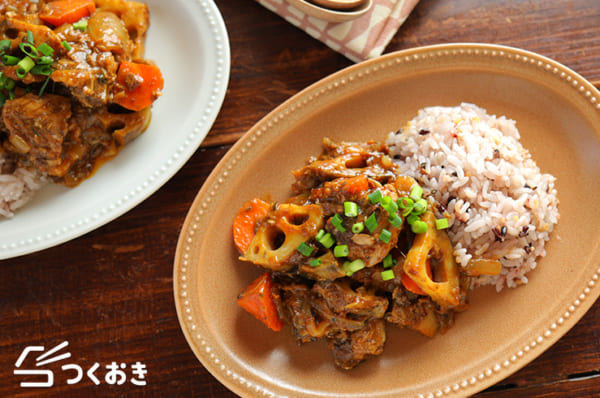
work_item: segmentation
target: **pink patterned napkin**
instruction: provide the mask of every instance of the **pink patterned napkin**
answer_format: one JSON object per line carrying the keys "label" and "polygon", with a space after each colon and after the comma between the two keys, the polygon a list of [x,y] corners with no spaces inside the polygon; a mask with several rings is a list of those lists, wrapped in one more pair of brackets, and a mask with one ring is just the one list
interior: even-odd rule
{"label": "pink patterned napkin", "polygon": [[285,0],[256,0],[261,4],[315,38],[321,41],[334,50],[344,55],[354,62],[358,62],[381,55],[388,43],[416,5],[419,0],[373,0],[373,5],[367,13],[356,19],[347,22],[335,23],[328,22],[309,16],[295,8]]}

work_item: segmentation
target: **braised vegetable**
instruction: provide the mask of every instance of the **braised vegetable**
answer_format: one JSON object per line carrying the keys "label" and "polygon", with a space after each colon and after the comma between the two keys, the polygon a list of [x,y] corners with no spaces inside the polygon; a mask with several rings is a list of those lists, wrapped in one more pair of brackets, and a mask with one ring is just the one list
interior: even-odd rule
{"label": "braised vegetable", "polygon": [[235,219],[233,225],[233,235],[235,245],[242,254],[246,252],[255,234],[256,223],[267,215],[270,205],[267,203],[259,199],[253,199],[242,206]]}
{"label": "braised vegetable", "polygon": [[125,61],[120,64],[116,82],[123,91],[117,90],[114,96],[114,102],[130,110],[139,111],[151,105],[155,99],[159,97],[164,84],[162,76],[159,68],[153,65],[136,63]]}
{"label": "braised vegetable", "polygon": [[96,8],[95,4],[93,0],[59,0],[49,2],[44,5],[43,6],[39,16],[45,22],[56,27],[68,23],[74,23],[93,14]]}
{"label": "braised vegetable", "polygon": [[[422,189],[413,178],[399,176],[385,148],[377,143],[338,143],[325,139],[323,153],[292,174],[296,178],[291,190],[296,194],[283,202],[269,203],[255,199],[243,205],[233,222],[234,241],[241,254],[239,258],[267,270],[260,279],[251,284],[244,296],[253,297],[251,304],[242,307],[267,324],[280,326],[276,319],[288,325],[300,344],[325,338],[337,366],[348,370],[371,356],[381,354],[386,338],[385,323],[414,330],[428,337],[444,332],[452,325],[454,313],[466,308],[466,284],[461,284],[461,277],[446,230],[437,228],[432,208]],[[256,294],[257,286],[266,286],[267,294]],[[474,263],[472,272],[482,271],[483,265]]]}
{"label": "braised vegetable", "polygon": [[283,327],[283,323],[279,317],[273,297],[273,283],[269,273],[265,272],[238,295],[237,302],[240,307],[253,315],[271,329],[275,331],[280,331]]}

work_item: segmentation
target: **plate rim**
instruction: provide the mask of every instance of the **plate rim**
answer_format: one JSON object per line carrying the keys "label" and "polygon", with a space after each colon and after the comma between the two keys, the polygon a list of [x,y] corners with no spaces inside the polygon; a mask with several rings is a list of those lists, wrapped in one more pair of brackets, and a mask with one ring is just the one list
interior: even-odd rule
{"label": "plate rim", "polygon": [[[239,373],[226,367],[223,361],[215,355],[207,339],[200,335],[190,316],[190,298],[187,286],[189,280],[185,274],[190,267],[190,247],[196,231],[195,224],[204,213],[209,213],[214,204],[211,199],[227,177],[228,171],[237,164],[241,154],[248,154],[252,149],[252,145],[268,125],[277,123],[290,114],[285,109],[293,108],[296,100],[311,93],[317,94],[316,89],[325,86],[325,90],[333,90],[338,84],[347,83],[344,77],[350,77],[354,71],[363,69],[374,73],[397,62],[417,62],[427,59],[460,56],[508,57],[516,64],[535,68],[559,76],[592,106],[588,109],[597,116],[600,112],[600,92],[586,79],[566,66],[550,58],[525,49],[489,43],[444,43],[424,46],[397,51],[344,68],[310,85],[289,98],[258,121],[230,148],[203,183],[189,209],[179,235],[174,261],[173,277],[175,305],[180,326],[189,346],[203,366],[228,389],[243,397],[254,397],[257,392],[265,396],[281,396],[277,391],[285,391],[285,396],[304,397],[315,396],[338,397],[330,393],[314,394],[289,390],[288,386],[272,386],[268,380],[262,380],[258,383],[247,379],[243,368]],[[596,268],[583,288],[570,303],[565,303],[563,311],[550,324],[536,332],[537,336],[501,360],[477,373],[435,391],[413,392],[418,396],[470,396],[504,379],[528,364],[558,341],[578,322],[594,303],[600,294],[595,282],[600,276],[600,268]],[[374,396],[391,397],[398,392],[388,391],[383,393],[375,392]],[[598,253],[597,246],[592,252]]]}
{"label": "plate rim", "polygon": [[[222,15],[213,0],[177,0],[182,7],[188,6],[204,18],[212,36],[207,39],[211,44],[209,61],[214,71],[214,76],[207,80],[212,85],[205,90],[210,94],[199,115],[192,121],[189,130],[182,137],[182,144],[175,153],[168,154],[153,173],[149,171],[145,181],[130,191],[119,194],[93,215],[79,217],[70,224],[55,225],[43,235],[11,237],[0,243],[0,261],[34,253],[57,246],[82,236],[111,222],[136,207],[156,192],[174,176],[187,162],[199,147],[212,127],[223,104],[230,78],[231,56],[228,33]],[[19,210],[17,210],[14,218],[19,218]]]}

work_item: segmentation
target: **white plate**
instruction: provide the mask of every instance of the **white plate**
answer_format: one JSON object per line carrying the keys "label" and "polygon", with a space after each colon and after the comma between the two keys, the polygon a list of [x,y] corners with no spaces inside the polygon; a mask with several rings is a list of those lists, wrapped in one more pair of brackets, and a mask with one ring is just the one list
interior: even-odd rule
{"label": "white plate", "polygon": [[73,189],[50,185],[39,191],[32,201],[18,211],[13,218],[0,220],[0,260],[30,253],[63,243],[106,224],[134,207],[156,191],[178,171],[196,150],[210,129],[221,107],[229,80],[230,54],[227,30],[218,9],[212,0],[147,0],[151,15],[151,24],[146,43],[146,57],[155,61],[162,70],[165,83],[163,96],[154,103],[152,121],[147,131],[123,149],[117,157],[106,164],[92,177]]}

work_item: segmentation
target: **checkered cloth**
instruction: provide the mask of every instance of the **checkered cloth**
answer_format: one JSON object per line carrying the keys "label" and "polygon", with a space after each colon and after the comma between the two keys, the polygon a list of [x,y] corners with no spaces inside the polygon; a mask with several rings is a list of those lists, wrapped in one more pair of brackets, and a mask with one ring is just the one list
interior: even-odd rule
{"label": "checkered cloth", "polygon": [[373,0],[373,4],[367,13],[356,19],[347,22],[333,23],[325,21],[309,16],[295,8],[285,0],[256,0],[262,5],[325,44],[353,61],[358,62],[381,55],[385,48],[399,28],[404,22],[419,0]]}

